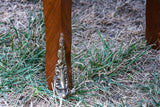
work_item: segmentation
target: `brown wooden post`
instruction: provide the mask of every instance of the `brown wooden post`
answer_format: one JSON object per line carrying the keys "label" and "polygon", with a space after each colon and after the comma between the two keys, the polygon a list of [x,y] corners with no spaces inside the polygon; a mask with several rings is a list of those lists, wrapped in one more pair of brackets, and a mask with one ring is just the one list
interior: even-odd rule
{"label": "brown wooden post", "polygon": [[156,49],[160,49],[160,0],[147,0],[146,9],[146,37],[148,44],[154,44],[154,43],[156,44],[152,47]]}
{"label": "brown wooden post", "polygon": [[53,83],[53,78],[55,74],[55,67],[58,59],[57,54],[57,53],[59,46],[59,38],[61,33],[65,34],[64,35],[65,49],[66,60],[68,72],[69,78],[69,87],[71,90],[72,86],[72,81],[71,64],[71,35],[72,37],[71,30],[71,5],[72,1],[70,0],[43,0],[44,13],[45,21],[46,40],[46,76],[48,84],[48,88],[52,90],[52,86],[51,83]]}

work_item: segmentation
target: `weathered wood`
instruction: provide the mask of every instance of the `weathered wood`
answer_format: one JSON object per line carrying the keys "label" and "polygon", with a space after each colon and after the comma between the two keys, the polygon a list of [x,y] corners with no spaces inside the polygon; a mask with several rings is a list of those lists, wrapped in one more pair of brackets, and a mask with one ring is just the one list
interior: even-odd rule
{"label": "weathered wood", "polygon": [[55,66],[58,60],[57,53],[59,46],[59,41],[60,33],[62,33],[64,34],[65,48],[66,61],[68,70],[69,80],[69,87],[71,90],[72,86],[72,82],[71,65],[71,27],[71,5],[72,1],[70,0],[43,0],[44,13],[45,21],[46,40],[46,76],[48,84],[48,88],[52,90],[52,86],[51,83],[53,83],[53,78],[55,74]]}
{"label": "weathered wood", "polygon": [[154,44],[154,43],[156,44],[152,47],[156,49],[160,49],[160,0],[147,0],[146,9],[146,37],[148,44]]}

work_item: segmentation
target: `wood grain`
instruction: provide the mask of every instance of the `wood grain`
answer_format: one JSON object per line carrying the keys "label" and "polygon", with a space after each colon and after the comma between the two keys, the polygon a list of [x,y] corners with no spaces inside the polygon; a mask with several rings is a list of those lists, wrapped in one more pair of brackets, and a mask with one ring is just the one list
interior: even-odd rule
{"label": "wood grain", "polygon": [[57,53],[59,46],[59,41],[60,33],[64,33],[65,49],[66,61],[68,70],[69,80],[69,87],[71,90],[72,86],[72,80],[71,63],[71,42],[72,38],[71,29],[71,5],[72,1],[70,0],[43,0],[44,13],[45,21],[46,40],[46,76],[48,84],[48,88],[52,90],[52,86],[51,83],[53,83],[53,78],[55,74],[55,66],[58,60]]}

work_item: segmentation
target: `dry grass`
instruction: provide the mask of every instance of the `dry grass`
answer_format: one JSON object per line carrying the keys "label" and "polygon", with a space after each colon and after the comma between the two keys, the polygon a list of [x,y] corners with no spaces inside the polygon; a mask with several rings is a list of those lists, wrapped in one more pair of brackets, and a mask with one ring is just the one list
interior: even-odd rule
{"label": "dry grass", "polygon": [[2,0],[0,3],[0,75],[0,106],[38,106],[36,107],[43,106],[58,106],[66,107],[73,106],[100,106],[105,107],[112,106],[152,106],[156,106],[160,105],[160,61],[160,51],[153,50],[145,46],[144,32],[145,30],[145,0],[140,0],[135,1],[131,0],[82,0],[78,3],[73,0],[72,15],[73,36],[72,51],[72,65],[75,94],[64,100],[58,97],[51,91],[47,89],[45,77],[45,41],[44,22],[41,1],[34,3],[30,1]]}

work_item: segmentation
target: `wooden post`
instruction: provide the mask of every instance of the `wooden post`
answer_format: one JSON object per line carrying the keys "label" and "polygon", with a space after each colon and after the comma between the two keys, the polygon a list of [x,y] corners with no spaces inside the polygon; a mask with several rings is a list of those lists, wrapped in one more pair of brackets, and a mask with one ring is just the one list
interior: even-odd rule
{"label": "wooden post", "polygon": [[153,47],[153,48],[158,49],[160,49],[160,0],[147,0],[146,9],[146,39],[149,45],[150,44],[155,44]]}
{"label": "wooden post", "polygon": [[66,60],[68,72],[69,80],[69,87],[71,90],[72,86],[72,81],[71,62],[71,40],[72,36],[71,31],[71,5],[72,1],[70,0],[43,0],[44,13],[45,21],[46,40],[46,76],[48,84],[48,88],[52,91],[52,87],[51,83],[54,83],[53,78],[55,75],[55,67],[58,59],[57,54],[57,53],[59,46],[59,38],[61,33],[65,34],[64,35],[65,49]]}

